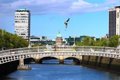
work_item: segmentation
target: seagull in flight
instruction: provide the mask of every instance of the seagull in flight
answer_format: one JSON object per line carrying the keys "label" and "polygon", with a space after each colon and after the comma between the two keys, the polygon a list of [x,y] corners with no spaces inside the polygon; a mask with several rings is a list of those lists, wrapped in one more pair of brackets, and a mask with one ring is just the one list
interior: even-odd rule
{"label": "seagull in flight", "polygon": [[67,28],[69,20],[71,19],[69,17],[64,23],[66,28]]}

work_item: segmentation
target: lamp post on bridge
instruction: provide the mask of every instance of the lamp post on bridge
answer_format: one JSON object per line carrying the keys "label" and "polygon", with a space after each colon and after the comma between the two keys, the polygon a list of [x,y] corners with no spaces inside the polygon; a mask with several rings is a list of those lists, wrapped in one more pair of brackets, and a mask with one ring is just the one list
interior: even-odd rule
{"label": "lamp post on bridge", "polygon": [[31,39],[29,35],[28,40],[28,48],[31,48],[31,40],[30,42]]}
{"label": "lamp post on bridge", "polygon": [[76,46],[75,41],[76,43],[75,39],[76,37],[74,35],[74,42],[73,46]]}

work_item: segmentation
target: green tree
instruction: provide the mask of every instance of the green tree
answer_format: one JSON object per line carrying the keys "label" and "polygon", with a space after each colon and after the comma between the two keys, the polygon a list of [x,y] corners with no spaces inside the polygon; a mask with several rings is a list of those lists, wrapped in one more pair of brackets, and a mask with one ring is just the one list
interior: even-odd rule
{"label": "green tree", "polygon": [[76,45],[79,46],[93,46],[95,41],[93,40],[95,39],[88,36],[87,36],[81,41],[76,42]]}
{"label": "green tree", "polygon": [[112,47],[117,47],[119,44],[119,40],[120,36],[116,35],[114,36],[112,36],[109,40],[109,46]]}
{"label": "green tree", "polygon": [[3,47],[7,49],[14,48],[27,47],[28,45],[28,41],[24,40],[23,38],[18,36],[14,34],[12,34],[3,30],[0,29],[0,49],[4,48]]}
{"label": "green tree", "polygon": [[108,46],[108,39],[106,38],[102,38],[100,39],[95,42],[95,46]]}
{"label": "green tree", "polygon": [[78,46],[83,46],[83,43],[79,41],[77,41],[76,44]]}
{"label": "green tree", "polygon": [[84,46],[90,46],[94,43],[91,41],[93,41],[91,37],[88,36],[84,38],[82,42]]}

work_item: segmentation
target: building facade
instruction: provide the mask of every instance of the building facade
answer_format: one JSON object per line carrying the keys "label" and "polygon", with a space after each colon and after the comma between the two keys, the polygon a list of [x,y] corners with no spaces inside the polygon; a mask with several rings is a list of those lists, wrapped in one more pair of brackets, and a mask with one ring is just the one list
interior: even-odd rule
{"label": "building facade", "polygon": [[63,43],[63,39],[61,33],[60,35],[60,31],[57,35],[56,40],[56,46],[61,46]]}
{"label": "building facade", "polygon": [[30,40],[31,46],[36,46],[40,45],[38,46],[43,45],[48,45],[46,44],[50,45],[54,45],[55,43],[56,42],[52,40],[47,38],[47,36],[39,36],[41,37],[34,36],[30,36]]}
{"label": "building facade", "polygon": [[24,39],[29,40],[30,36],[30,11],[25,9],[19,9],[21,10],[16,10],[15,15],[15,34],[17,34],[17,35],[22,37]]}
{"label": "building facade", "polygon": [[76,37],[70,36],[67,38],[65,38],[67,42],[67,45],[75,45],[77,41],[78,42],[82,42],[86,37],[90,37],[92,39],[96,40],[96,38],[91,36],[87,36],[83,35],[84,36],[78,36],[80,37],[74,36]]}
{"label": "building facade", "polygon": [[109,37],[116,35],[120,35],[120,6],[117,6],[114,8],[109,9]]}

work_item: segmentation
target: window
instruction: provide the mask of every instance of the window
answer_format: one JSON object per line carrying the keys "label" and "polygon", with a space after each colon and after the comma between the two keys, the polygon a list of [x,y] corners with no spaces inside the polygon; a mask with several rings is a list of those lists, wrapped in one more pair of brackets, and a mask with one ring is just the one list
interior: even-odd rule
{"label": "window", "polygon": [[23,33],[21,33],[21,35],[26,35]]}
{"label": "window", "polygon": [[119,13],[117,13],[117,18],[119,18]]}

